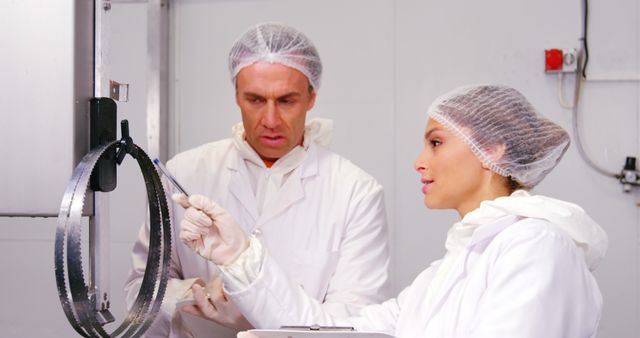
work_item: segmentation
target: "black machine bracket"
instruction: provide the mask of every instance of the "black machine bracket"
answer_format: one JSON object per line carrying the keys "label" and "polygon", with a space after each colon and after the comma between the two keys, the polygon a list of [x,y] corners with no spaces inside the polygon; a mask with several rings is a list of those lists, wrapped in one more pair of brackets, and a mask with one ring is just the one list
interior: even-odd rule
{"label": "black machine bracket", "polygon": [[[137,149],[130,135],[128,122],[126,119],[121,121],[121,137],[118,149],[112,149],[105,153],[99,160],[91,177],[91,190],[102,192],[109,192],[114,190],[117,185],[117,165],[121,165],[127,153],[137,160]],[[90,149],[115,141],[117,137],[117,106],[114,100],[110,98],[92,98],[90,101]]]}
{"label": "black machine bracket", "polygon": [[[94,149],[99,146],[104,145],[116,140],[117,128],[117,105],[111,98],[92,98],[90,101],[90,149]],[[106,153],[101,157],[96,166],[93,173],[90,186],[92,191],[109,192],[115,190],[117,183],[116,154],[115,149]]]}

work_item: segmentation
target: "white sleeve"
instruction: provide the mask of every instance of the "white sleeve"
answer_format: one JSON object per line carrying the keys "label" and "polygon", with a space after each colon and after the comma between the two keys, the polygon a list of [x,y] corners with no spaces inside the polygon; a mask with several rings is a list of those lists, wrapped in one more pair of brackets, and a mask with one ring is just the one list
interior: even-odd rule
{"label": "white sleeve", "polygon": [[[255,328],[278,328],[284,325],[352,326],[359,330],[373,330],[381,332],[393,333],[398,315],[400,311],[400,302],[396,299],[391,299],[381,304],[367,306],[361,311],[359,316],[347,317],[337,317],[328,312],[319,301],[307,295],[302,287],[293,283],[273,259],[263,250],[248,250],[244,252],[260,252],[263,256],[261,269],[248,274],[241,272],[239,276],[232,275],[243,270],[239,264],[232,268],[228,266],[221,269],[226,293]],[[247,287],[239,290],[235,288],[241,286],[243,281],[249,274],[257,276]],[[230,284],[234,286],[230,289]]]}
{"label": "white sleeve", "polygon": [[595,335],[599,321],[602,301],[600,293],[593,277],[585,264],[583,255],[569,238],[553,231],[535,231],[524,231],[501,243],[499,256],[493,258],[494,265],[488,278],[486,290],[475,312],[475,316],[465,337],[513,337],[524,338],[544,337],[551,338],[574,337],[591,337]]}
{"label": "white sleeve", "polygon": [[261,270],[265,255],[265,251],[260,241],[255,236],[251,236],[249,242],[249,247],[240,254],[234,261],[227,265],[219,267],[223,274],[224,285],[226,290],[230,292],[234,292],[246,289],[257,277],[258,274]]}
{"label": "white sleeve", "polygon": [[[257,247],[245,251],[232,265],[221,269],[226,293],[255,328],[275,329],[285,325],[351,326],[360,331],[382,332],[393,335],[395,333],[398,320],[401,311],[411,299],[412,288],[417,288],[418,292],[426,287],[433,277],[433,272],[438,264],[438,260],[417,277],[411,286],[404,289],[397,298],[392,298],[382,303],[365,306],[358,314],[346,317],[333,314],[318,301],[307,295],[302,287],[293,283],[286,274],[270,256],[267,251]],[[246,273],[246,269],[257,268],[261,266],[259,270]],[[261,246],[260,241],[254,240],[251,245]],[[243,262],[262,262],[258,264],[244,264]]]}

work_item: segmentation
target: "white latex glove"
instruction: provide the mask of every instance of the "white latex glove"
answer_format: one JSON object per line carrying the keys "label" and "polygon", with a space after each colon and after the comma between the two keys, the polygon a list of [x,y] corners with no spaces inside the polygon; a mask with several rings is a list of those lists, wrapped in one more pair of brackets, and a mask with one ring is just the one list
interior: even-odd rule
{"label": "white latex glove", "polygon": [[192,290],[195,303],[194,305],[186,305],[181,308],[182,311],[213,321],[226,327],[238,330],[246,330],[254,328],[246,319],[233,303],[229,301],[223,291],[221,278],[217,277],[204,287],[197,283],[192,286]]}
{"label": "white latex glove", "polygon": [[205,196],[199,195],[193,195],[188,198],[183,194],[174,194],[171,198],[185,209],[184,218],[181,222],[180,239],[188,246],[204,258],[213,262],[218,265],[226,265],[232,262],[249,246],[249,240],[241,227],[226,210]]}
{"label": "white latex glove", "polygon": [[259,338],[259,337],[247,331],[242,331],[237,334],[237,338]]}

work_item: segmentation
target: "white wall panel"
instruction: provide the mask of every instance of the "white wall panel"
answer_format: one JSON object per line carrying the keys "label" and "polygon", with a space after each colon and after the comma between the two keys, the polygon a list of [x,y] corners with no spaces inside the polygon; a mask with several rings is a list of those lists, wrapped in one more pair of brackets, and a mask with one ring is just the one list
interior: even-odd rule
{"label": "white wall panel", "polygon": [[[0,57],[0,73],[3,79],[0,83],[0,99],[2,122],[0,126],[0,135],[3,145],[0,150],[0,215],[57,215],[61,198],[73,168],[88,148],[87,120],[88,100],[92,92],[93,70],[92,39],[92,6],[90,2],[28,0],[3,2],[0,14],[0,37],[3,47]],[[24,192],[38,192],[29,195]]]}

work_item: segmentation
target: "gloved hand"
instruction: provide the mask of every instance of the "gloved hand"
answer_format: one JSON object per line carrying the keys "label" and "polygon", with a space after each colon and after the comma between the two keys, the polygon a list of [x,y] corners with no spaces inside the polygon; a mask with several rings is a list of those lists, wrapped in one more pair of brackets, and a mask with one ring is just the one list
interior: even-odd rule
{"label": "gloved hand", "polygon": [[254,328],[246,319],[233,303],[229,301],[223,291],[221,278],[217,277],[204,287],[198,284],[192,285],[192,290],[195,302],[195,305],[186,305],[181,308],[182,311],[213,321],[226,327],[238,330],[246,330]]}
{"label": "gloved hand", "polygon": [[227,211],[205,196],[199,195],[193,195],[188,198],[183,194],[174,194],[171,198],[185,209],[184,218],[181,222],[180,239],[188,246],[204,258],[213,262],[218,265],[226,265],[232,262],[249,246],[249,240],[239,224],[229,215]]}

